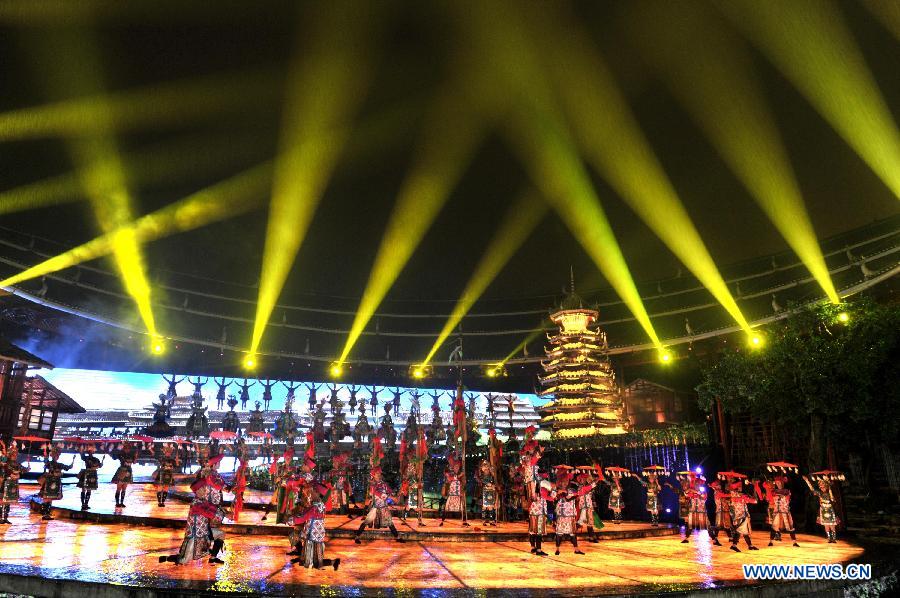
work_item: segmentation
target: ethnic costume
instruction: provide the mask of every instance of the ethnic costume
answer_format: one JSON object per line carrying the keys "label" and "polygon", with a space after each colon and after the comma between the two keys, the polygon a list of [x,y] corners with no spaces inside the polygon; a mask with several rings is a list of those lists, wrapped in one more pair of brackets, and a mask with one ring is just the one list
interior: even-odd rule
{"label": "ethnic costume", "polygon": [[[220,564],[224,562],[217,556],[224,547],[224,529],[220,526],[226,514],[222,507],[222,492],[227,487],[218,472],[213,469],[209,475],[194,482],[190,487],[195,495],[190,507],[186,522],[185,536],[178,553],[174,555],[159,557],[160,562],[172,562],[183,564],[202,559],[209,555],[209,564]],[[210,458],[210,463],[214,469],[222,456]]]}
{"label": "ethnic costume", "polygon": [[8,517],[11,504],[19,501],[19,480],[24,467],[18,463],[17,458],[18,448],[13,440],[8,448],[4,447],[0,441],[0,470],[2,473],[2,483],[0,483],[0,523],[5,524],[10,524]]}
{"label": "ethnic costume", "polygon": [[468,526],[465,516],[465,506],[463,498],[463,471],[455,452],[451,452],[448,456],[447,461],[447,468],[445,472],[445,481],[442,490],[442,495],[444,502],[440,526],[442,526],[447,516],[448,512],[459,512],[463,526]]}
{"label": "ethnic costume", "polygon": [[159,507],[165,507],[167,497],[169,488],[174,484],[174,472],[177,466],[177,459],[174,455],[175,451],[174,447],[165,444],[161,449],[162,453],[158,460],[158,469],[153,473],[153,478],[155,483],[156,495]]}
{"label": "ethnic costume", "polygon": [[52,501],[63,498],[62,479],[61,481],[63,471],[67,470],[71,467],[54,460],[46,464],[46,470],[39,479],[40,489],[38,496],[42,499],[42,519],[47,520],[52,519],[51,514]]}
{"label": "ethnic costume", "polygon": [[602,527],[602,523],[597,516],[594,507],[593,490],[597,483],[592,478],[589,468],[579,468],[584,470],[576,476],[576,481],[579,485],[579,495],[576,501],[577,514],[576,527],[585,527],[590,536],[589,541],[593,543],[599,542],[595,529],[595,522],[598,528]]}
{"label": "ethnic costume", "polygon": [[335,571],[339,568],[340,559],[324,559],[324,550],[326,535],[325,520],[326,506],[332,495],[332,490],[320,483],[315,483],[310,496],[311,504],[300,512],[294,515],[293,523],[302,535],[302,547],[300,551],[300,556],[290,562],[295,563],[300,563],[303,567],[320,569],[327,566],[332,566]]}
{"label": "ethnic costume", "polygon": [[730,504],[730,492],[722,490],[720,481],[716,480],[709,485],[714,490],[715,518],[714,523],[711,527],[712,537],[714,545],[721,546],[718,537],[720,532],[724,532],[730,538],[733,526],[732,522]]}
{"label": "ethnic costume", "polygon": [[645,504],[645,508],[650,514],[651,523],[652,527],[658,527],[659,523],[659,495],[662,489],[659,480],[659,476],[668,476],[670,472],[661,466],[655,465],[651,465],[642,469],[642,474],[647,477],[647,481],[640,483],[645,487],[647,494]]}
{"label": "ethnic costume", "polygon": [[816,522],[824,527],[829,543],[836,543],[836,530],[840,522],[835,505],[835,501],[832,486],[832,482],[843,480],[844,476],[840,472],[825,471],[812,474],[808,477],[803,477],[813,495],[819,499],[819,510]]}
{"label": "ethnic costume", "polygon": [[576,502],[578,497],[591,491],[594,486],[580,487],[571,481],[570,474],[566,473],[557,476],[557,490],[555,494],[555,540],[556,548],[555,555],[559,555],[562,540],[568,537],[573,545],[575,554],[584,554],[578,547],[575,521],[577,514]]}
{"label": "ethnic costume", "polygon": [[704,486],[705,478],[692,472],[679,472],[677,476],[681,486],[681,495],[680,500],[684,501],[686,509],[685,522],[685,536],[680,543],[687,543],[692,532],[708,528],[709,523],[705,505],[707,494]]}
{"label": "ethnic costume", "polygon": [[115,498],[116,502],[115,507],[120,508],[125,507],[124,499],[126,494],[127,487],[133,480],[132,466],[136,459],[136,454],[131,444],[126,441],[115,457],[121,463],[112,477],[111,481],[116,484],[116,489]]}
{"label": "ethnic costume", "polygon": [[342,453],[334,456],[332,469],[330,473],[332,488],[330,497],[333,506],[336,506],[338,513],[347,515],[352,518],[349,509],[351,490],[348,467],[349,453]]}
{"label": "ethnic costume", "polygon": [[481,508],[483,523],[486,526],[497,526],[497,512],[499,501],[496,482],[489,461],[483,460],[476,475],[478,483],[481,487]]}
{"label": "ethnic costume", "polygon": [[785,487],[789,479],[785,476],[778,476],[773,480],[763,482],[761,490],[758,482],[753,483],[758,499],[767,501],[767,522],[770,527],[770,539],[768,546],[772,547],[775,540],[780,541],[783,532],[789,533],[794,547],[798,547],[792,515],[790,509],[791,491]]}
{"label": "ethnic costume", "polygon": [[81,489],[81,499],[82,505],[81,510],[86,511],[90,509],[89,503],[92,492],[98,488],[98,471],[102,464],[101,460],[90,453],[82,453],[81,457],[84,462],[84,466],[78,475],[77,487]]}
{"label": "ethnic costume", "polygon": [[295,498],[294,492],[289,487],[288,482],[294,471],[293,462],[293,449],[289,446],[284,453],[281,461],[277,461],[271,464],[268,471],[272,477],[273,492],[270,502],[265,508],[262,520],[266,520],[273,506],[276,508],[276,523],[285,523],[293,506]]}
{"label": "ethnic costume", "polygon": [[750,517],[747,504],[757,503],[756,499],[746,495],[741,492],[742,482],[738,481],[731,484],[731,495],[729,501],[729,507],[733,528],[732,526],[731,551],[740,552],[738,545],[739,540],[742,536],[750,550],[759,550],[752,543],[751,535],[752,531]]}
{"label": "ethnic costume", "polygon": [[382,480],[380,467],[376,466],[370,473],[369,493],[371,497],[371,508],[355,534],[354,539],[355,543],[359,544],[361,535],[367,526],[377,529],[387,527],[391,532],[397,542],[404,542],[392,521],[390,505],[396,502],[388,485]]}
{"label": "ethnic costume", "polygon": [[546,532],[547,506],[547,502],[553,499],[551,482],[543,479],[532,492],[528,512],[529,517],[528,524],[529,539],[532,553],[541,556],[547,556],[547,553],[543,552],[541,548],[542,540]]}

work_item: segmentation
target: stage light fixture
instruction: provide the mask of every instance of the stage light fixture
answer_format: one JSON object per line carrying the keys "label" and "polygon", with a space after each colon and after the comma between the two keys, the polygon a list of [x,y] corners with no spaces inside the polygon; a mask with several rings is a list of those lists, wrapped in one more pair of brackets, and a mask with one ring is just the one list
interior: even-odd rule
{"label": "stage light fixture", "polygon": [[754,349],[760,349],[764,344],[764,339],[761,335],[754,333],[749,336],[748,339],[749,346]]}
{"label": "stage light fixture", "polygon": [[503,363],[495,363],[493,364],[486,364],[483,366],[485,375],[490,378],[507,377],[507,371]]}
{"label": "stage light fixture", "polygon": [[849,322],[850,318],[849,314],[845,311],[843,311],[837,314],[837,318],[839,322],[845,323]]}
{"label": "stage light fixture", "polygon": [[343,372],[343,366],[338,362],[334,362],[330,365],[329,372],[333,378],[337,378],[341,376]]}
{"label": "stage light fixture", "polygon": [[672,362],[673,356],[671,352],[664,349],[659,351],[659,358],[660,362],[666,365]]}
{"label": "stage light fixture", "polygon": [[252,370],[256,368],[258,364],[258,360],[256,354],[249,353],[245,355],[242,364],[244,368],[248,370]]}
{"label": "stage light fixture", "polygon": [[150,349],[153,354],[157,355],[161,355],[165,353],[165,346],[164,341],[160,338],[155,338],[151,340]]}
{"label": "stage light fixture", "polygon": [[693,117],[717,151],[814,277],[830,301],[837,304],[840,300],[831,279],[784,144],[749,55],[741,42],[698,4],[677,9],[665,4],[641,5],[644,9],[631,15],[632,36],[648,61],[659,70],[675,96]]}
{"label": "stage light fixture", "polygon": [[413,378],[419,380],[425,379],[430,377],[433,373],[433,368],[431,365],[423,364],[413,364],[409,366],[409,375]]}

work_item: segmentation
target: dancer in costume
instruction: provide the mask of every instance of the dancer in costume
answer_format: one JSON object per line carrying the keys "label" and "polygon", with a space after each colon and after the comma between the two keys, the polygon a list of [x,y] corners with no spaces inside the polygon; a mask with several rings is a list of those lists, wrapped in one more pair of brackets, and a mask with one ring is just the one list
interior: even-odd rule
{"label": "dancer in costume", "polygon": [[592,490],[594,486],[589,486],[582,490],[572,481],[571,466],[557,466],[556,490],[554,494],[555,502],[555,540],[556,548],[555,555],[559,555],[562,541],[568,537],[574,548],[574,553],[580,555],[584,554],[578,547],[575,522],[577,514],[576,500],[579,496]]}
{"label": "dancer in costume", "polygon": [[222,492],[231,490],[216,470],[224,455],[218,455],[209,459],[210,473],[192,484],[191,488],[195,495],[190,507],[186,522],[185,537],[177,554],[159,557],[159,562],[171,562],[182,564],[209,557],[209,564],[221,564],[225,562],[217,556],[223,550],[225,533],[221,525],[226,514],[222,507]]}
{"label": "dancer in costume", "polygon": [[93,445],[89,445],[86,451],[81,453],[81,457],[84,463],[82,470],[78,474],[78,478],[77,487],[81,489],[81,510],[86,511],[90,509],[89,502],[93,491],[98,488],[98,471],[102,465],[102,461],[94,455],[94,449]]}
{"label": "dancer in costume", "polygon": [[722,482],[716,480],[709,484],[714,493],[715,513],[715,519],[714,524],[711,528],[713,544],[717,546],[722,546],[718,539],[719,533],[724,532],[727,537],[731,537],[733,525],[731,517],[730,498],[730,491],[722,488]]}
{"label": "dancer in costume", "polygon": [[840,472],[828,470],[814,473],[803,477],[812,494],[819,499],[819,510],[816,522],[824,527],[828,543],[836,543],[836,537],[837,527],[840,522],[835,506],[835,499],[832,484],[844,480],[844,475]]}
{"label": "dancer in costume", "polygon": [[18,448],[14,440],[10,444],[7,448],[1,441],[0,444],[0,471],[2,471],[3,477],[2,485],[0,485],[0,524],[10,524],[9,518],[10,505],[19,501],[19,481],[24,468],[17,460],[18,454]]}
{"label": "dancer in costume", "polygon": [[64,470],[69,470],[72,466],[63,464],[58,461],[61,451],[58,445],[53,445],[49,450],[49,461],[45,461],[45,470],[38,480],[40,485],[39,496],[42,500],[42,520],[48,520],[52,519],[51,513],[52,501],[62,499],[63,493],[61,477]]}
{"label": "dancer in costume", "polygon": [[695,530],[698,534],[702,530],[707,530],[709,526],[708,515],[706,509],[706,502],[707,494],[705,484],[706,481],[704,477],[691,472],[684,494],[688,504],[688,511],[685,526],[685,536],[681,542],[686,544],[689,538]]}
{"label": "dancer in costume", "polygon": [[592,474],[595,470],[598,475],[602,477],[602,470],[597,466],[581,466],[575,480],[579,487],[579,491],[580,495],[576,501],[576,505],[578,513],[576,524],[577,527],[584,527],[589,535],[589,541],[593,543],[600,542],[595,529],[595,524],[598,529],[603,526],[602,522],[596,514],[594,507],[593,491],[600,479],[595,480]]}
{"label": "dancer in costume", "polygon": [[733,528],[731,540],[731,550],[739,553],[738,543],[741,537],[743,537],[749,550],[758,550],[758,548],[752,544],[752,540],[751,536],[752,530],[748,508],[748,504],[755,504],[758,500],[743,493],[742,488],[744,484],[744,480],[739,479],[730,483],[730,488],[731,494],[729,500],[729,504]]}
{"label": "dancer in costume", "polygon": [[451,451],[447,458],[447,464],[445,472],[445,481],[442,491],[442,497],[444,501],[441,519],[439,526],[443,526],[445,520],[448,512],[458,512],[463,526],[468,527],[469,525],[465,517],[465,505],[463,501],[462,488],[464,474],[462,469],[462,465],[455,451]]}
{"label": "dancer in costume", "polygon": [[[528,525],[529,541],[531,545],[531,553],[540,556],[547,556],[547,553],[542,550],[542,543],[543,537],[546,533],[547,505],[548,501],[553,499],[553,487],[547,479],[540,479],[530,493],[531,497],[528,509],[529,518]],[[542,477],[546,478],[546,474]]]}
{"label": "dancer in costume", "polygon": [[[401,441],[402,468],[403,474],[400,493],[404,506],[401,519],[405,522],[410,511],[416,512],[418,524],[421,528],[425,526],[422,520],[423,504],[422,464],[424,459],[420,454],[420,447],[407,447],[405,437]],[[424,441],[424,433],[420,430],[420,442]]]}
{"label": "dancer in costume", "polygon": [[776,475],[766,491],[767,498],[771,506],[770,531],[770,541],[768,545],[772,547],[774,539],[781,540],[782,532],[787,532],[790,536],[793,547],[799,547],[793,520],[790,510],[791,492],[787,486],[789,481],[787,475]]}
{"label": "dancer in costume", "polygon": [[481,487],[481,505],[483,525],[496,527],[497,523],[497,513],[499,502],[496,481],[489,461],[485,459],[480,462],[478,471],[476,473],[476,480]]}
{"label": "dancer in costume", "polygon": [[612,466],[606,468],[607,478],[612,481],[601,480],[610,487],[610,492],[608,506],[613,512],[614,524],[622,524],[622,512],[625,506],[622,491],[621,479],[630,477],[632,474],[628,469]]}
{"label": "dancer in costume", "polygon": [[169,489],[174,483],[174,471],[178,464],[176,453],[176,446],[165,442],[160,448],[160,455],[158,459],[158,467],[153,476],[155,485],[157,502],[159,507],[165,507]]}
{"label": "dancer in costume", "polygon": [[377,529],[387,527],[397,542],[404,542],[392,521],[390,506],[398,502],[387,485],[382,478],[382,469],[379,464],[370,471],[369,493],[371,498],[371,507],[367,515],[354,536],[354,543],[361,544],[360,537],[367,526]]}
{"label": "dancer in costume", "polygon": [[662,487],[659,481],[659,476],[666,476],[670,474],[665,468],[657,465],[652,465],[642,469],[642,474],[647,478],[647,482],[641,481],[641,484],[645,487],[647,494],[645,505],[646,510],[650,513],[651,523],[651,527],[658,527],[659,523],[659,497]]}
{"label": "dancer in costume", "polygon": [[288,446],[283,454],[282,459],[271,464],[269,470],[273,482],[273,493],[269,504],[265,507],[262,521],[266,520],[272,508],[276,507],[276,523],[285,523],[293,506],[295,495],[288,483],[295,471],[293,463],[293,447]]}
{"label": "dancer in costume", "polygon": [[127,488],[133,479],[132,465],[136,460],[136,450],[130,441],[126,440],[114,456],[121,463],[110,481],[116,484],[115,503],[115,508],[122,508],[126,506],[124,502]]}
{"label": "dancer in costume", "polygon": [[543,452],[543,448],[534,437],[537,431],[534,426],[530,426],[524,431],[525,437],[525,441],[520,452],[520,462],[525,491],[525,500],[530,501],[536,488],[536,485],[539,480],[538,471],[538,464]]}
{"label": "dancer in costume", "polygon": [[300,556],[291,560],[291,563],[298,563],[307,568],[321,569],[331,565],[336,572],[340,564],[340,559],[324,559],[324,552],[326,532],[325,525],[325,515],[331,495],[332,489],[323,483],[315,482],[309,488],[309,495],[310,505],[294,515],[293,522],[295,527],[302,529],[303,539]]}
{"label": "dancer in costume", "polygon": [[333,456],[332,467],[330,474],[332,487],[331,496],[331,504],[336,507],[339,514],[346,515],[350,519],[354,518],[349,509],[351,491],[349,468],[349,453],[338,453]]}

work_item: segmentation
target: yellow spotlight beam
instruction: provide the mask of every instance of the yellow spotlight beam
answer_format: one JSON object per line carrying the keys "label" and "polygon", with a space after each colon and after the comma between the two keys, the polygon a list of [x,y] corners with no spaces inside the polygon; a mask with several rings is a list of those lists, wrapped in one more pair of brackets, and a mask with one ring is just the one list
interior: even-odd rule
{"label": "yellow spotlight beam", "polygon": [[545,320],[539,327],[535,329],[514,347],[498,364],[499,365],[503,366],[517,354],[527,345],[532,342],[545,333],[544,329],[545,325],[551,321]]}
{"label": "yellow spotlight beam", "polygon": [[900,199],[900,133],[860,50],[847,27],[837,6],[828,0],[797,0],[767,3],[764,10],[753,0],[729,0],[717,4],[736,26],[746,33],[835,129],[896,195]]}
{"label": "yellow spotlight beam", "polygon": [[344,363],[373,315],[437,216],[467,165],[483,133],[483,122],[462,105],[456,92],[450,88],[439,95],[424,125],[424,132],[416,152],[416,161],[403,183],[383,237],[347,339],[337,363]]}
{"label": "yellow spotlight beam", "polygon": [[311,223],[316,209],[348,135],[348,122],[356,111],[366,85],[370,59],[367,41],[370,14],[347,0],[318,7],[315,31],[309,47],[298,53],[288,84],[288,95],[284,109],[280,155],[276,161],[256,312],[249,352],[253,356],[259,348],[269,319]]}
{"label": "yellow spotlight beam", "polygon": [[262,205],[271,181],[271,164],[264,164],[197,192],[179,201],[164,207],[157,211],[139,218],[134,222],[113,231],[108,232],[88,242],[47,260],[0,282],[0,287],[6,287],[49,274],[95,259],[111,254],[114,250],[116,241],[122,237],[129,237],[142,244],[173,234],[184,232],[245,212]]}
{"label": "yellow spotlight beam", "polygon": [[[113,118],[114,110],[106,95],[101,95],[94,101],[96,109],[91,127],[80,135],[67,130],[63,132],[68,149],[101,231],[109,236],[115,265],[125,289],[134,301],[139,315],[151,337],[155,340],[159,337],[151,303],[151,288],[145,273],[143,256],[133,230],[125,226],[133,220],[133,202],[116,142]],[[31,54],[49,92],[56,98],[74,94],[84,96],[103,91],[102,62],[92,32],[80,29],[60,29],[47,39],[30,38]],[[0,132],[8,132],[1,125]]]}
{"label": "yellow spotlight beam", "polygon": [[[260,152],[260,144],[247,136],[232,137],[216,136],[215,137],[193,138],[174,143],[170,142],[123,157],[126,178],[131,185],[140,185],[181,180],[186,175],[195,175],[209,173],[238,162],[243,162]],[[83,190],[78,172],[69,172],[0,192],[0,215],[69,203],[83,199]],[[88,168],[99,168],[101,164],[91,164]]]}
{"label": "yellow spotlight beam", "polygon": [[507,134],[523,159],[535,184],[564,221],[656,346],[661,346],[612,229],[586,170],[579,157],[573,139],[557,107],[548,82],[521,23],[517,21],[517,6],[487,1],[478,4],[479,11],[467,11],[465,16],[475,31],[493,70],[508,86],[508,111]]}
{"label": "yellow spotlight beam", "polygon": [[118,131],[161,125],[174,125],[217,116],[223,113],[254,106],[274,96],[277,91],[276,79],[271,72],[264,71],[210,77],[197,80],[171,82],[154,86],[106,94],[86,93],[77,98],[0,113],[0,141],[6,141],[57,136],[70,137],[89,134],[99,126]]}
{"label": "yellow spotlight beam", "polygon": [[897,40],[900,41],[900,4],[895,0],[863,0],[863,5],[890,30]]}
{"label": "yellow spotlight beam", "polygon": [[659,5],[635,15],[635,37],[650,62],[657,66],[675,95],[697,122],[720,154],[811,273],[832,303],[840,302],[829,273],[785,148],[760,86],[753,74],[753,68],[740,43],[723,31],[720,23],[701,12],[699,7],[674,7]]}
{"label": "yellow spotlight beam", "polygon": [[548,71],[553,75],[581,143],[595,167],[612,185],[631,207],[710,292],[745,331],[750,332],[750,326],[735,301],[677,193],[660,164],[606,64],[596,52],[584,31],[571,19],[555,19],[552,11],[542,11],[535,20],[553,65]]}
{"label": "yellow spotlight beam", "polygon": [[486,249],[455,306],[426,357],[421,363],[425,365],[429,364],[440,347],[506,264],[534,230],[547,211],[547,205],[532,192],[526,194],[512,205],[501,224],[500,228]]}

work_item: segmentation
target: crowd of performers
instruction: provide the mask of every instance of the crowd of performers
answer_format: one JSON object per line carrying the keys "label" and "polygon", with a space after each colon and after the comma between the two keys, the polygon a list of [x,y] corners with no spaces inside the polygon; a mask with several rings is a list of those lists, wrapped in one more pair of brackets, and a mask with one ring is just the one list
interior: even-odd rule
{"label": "crowd of performers", "polygon": [[[740,552],[741,539],[749,550],[759,550],[752,542],[749,504],[766,502],[771,547],[787,533],[794,547],[798,546],[791,510],[791,477],[799,475],[797,466],[786,462],[767,463],[767,475],[755,480],[735,471],[722,471],[709,484],[699,471],[678,471],[673,477],[663,466],[649,465],[638,474],[624,468],[593,463],[579,466],[556,465],[551,472],[540,469],[543,448],[534,438],[535,429],[528,430],[516,464],[501,477],[502,444],[491,433],[487,453],[475,469],[476,504],[479,508],[483,528],[497,527],[501,506],[506,507],[506,519],[514,520],[519,512],[526,518],[531,554],[546,556],[543,541],[549,533],[548,524],[552,519],[556,556],[565,543],[571,543],[575,554],[583,554],[578,545],[579,532],[590,542],[598,542],[597,531],[604,526],[595,503],[595,489],[604,484],[609,490],[608,505],[614,524],[622,523],[626,484],[639,484],[647,492],[644,506],[654,527],[660,522],[661,493],[667,488],[676,494],[685,533],[680,542],[687,543],[695,531],[708,530],[708,541],[719,547],[721,533],[733,551]],[[271,502],[264,508],[263,521],[275,511],[275,523],[293,526],[289,537],[292,561],[308,568],[339,567],[340,559],[325,559],[325,514],[331,512],[353,519],[349,452],[331,454],[332,467],[325,475],[317,471],[314,432],[309,432],[303,457],[295,460],[293,445],[268,466],[273,486]],[[225,549],[223,520],[238,521],[243,507],[243,493],[247,486],[249,448],[239,440],[232,451],[240,464],[228,483],[217,470],[225,453],[204,444],[196,452],[200,468],[189,480],[194,496],[188,512],[184,539],[178,553],[160,558],[160,562],[186,563],[207,557],[210,564],[221,563],[220,553]],[[383,478],[381,438],[373,436],[369,458],[369,476],[363,517],[353,539],[359,544],[366,529],[388,529],[396,542],[405,542],[394,523],[394,511],[405,521],[412,515],[422,528],[425,504],[423,467],[429,452],[423,429],[416,437],[400,439],[399,486],[395,489]],[[455,448],[447,455],[438,513],[440,527],[449,516],[459,517],[463,526],[468,526],[466,475],[462,456]],[[835,542],[838,521],[834,488],[844,477],[838,471],[821,471],[802,477],[820,506],[817,522],[824,527],[829,544]],[[39,479],[40,513],[49,520],[53,501],[63,498],[62,475],[74,465],[61,463],[59,444],[45,446],[44,472]],[[0,442],[0,524],[8,523],[9,506],[19,500],[19,480],[24,468],[18,461],[16,442],[7,446]],[[115,508],[124,508],[128,485],[133,481],[132,467],[138,456],[138,443],[125,440],[107,453],[120,463],[110,481],[115,485]],[[153,475],[158,507],[164,507],[180,463],[176,444],[164,443],[156,447],[157,468]],[[93,444],[80,446],[83,465],[77,476],[83,511],[90,510],[91,493],[98,488],[98,472],[107,456],[97,458]],[[226,510],[222,492],[230,492],[235,496]],[[707,498],[714,504],[714,519],[708,517]]]}

